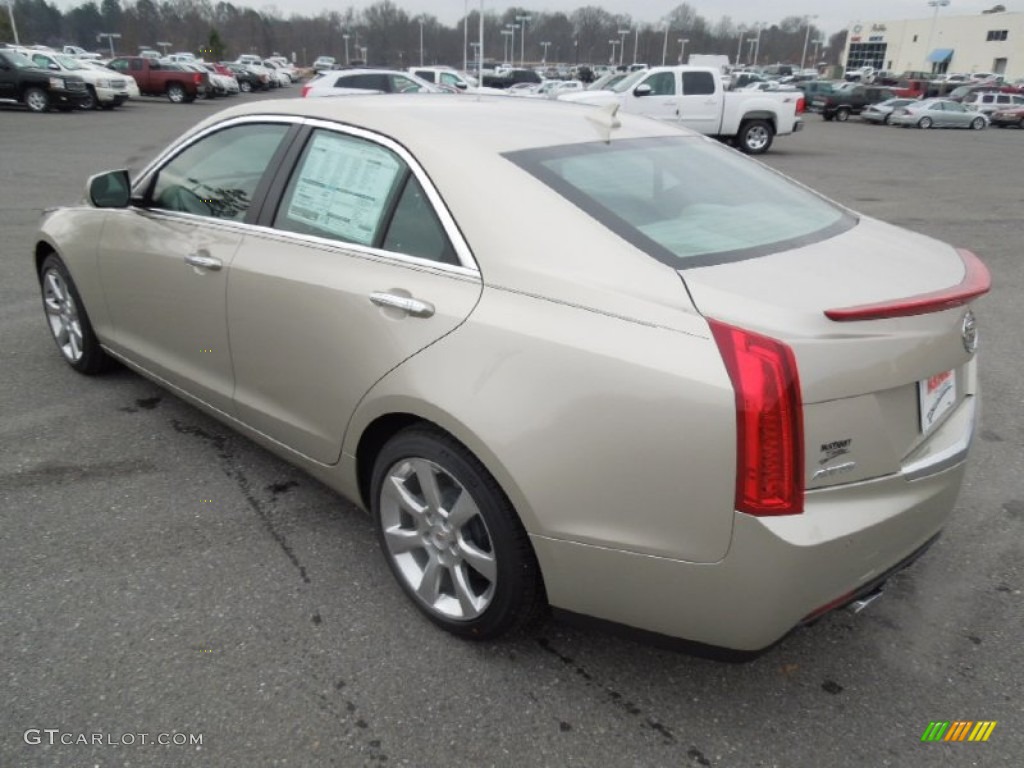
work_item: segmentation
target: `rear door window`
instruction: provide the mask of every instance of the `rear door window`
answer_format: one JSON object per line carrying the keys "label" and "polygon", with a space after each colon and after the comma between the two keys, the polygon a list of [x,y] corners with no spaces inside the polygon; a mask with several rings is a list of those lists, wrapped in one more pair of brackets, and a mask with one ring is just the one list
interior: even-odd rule
{"label": "rear door window", "polygon": [[709,72],[683,72],[683,95],[710,95],[716,93],[714,75]]}

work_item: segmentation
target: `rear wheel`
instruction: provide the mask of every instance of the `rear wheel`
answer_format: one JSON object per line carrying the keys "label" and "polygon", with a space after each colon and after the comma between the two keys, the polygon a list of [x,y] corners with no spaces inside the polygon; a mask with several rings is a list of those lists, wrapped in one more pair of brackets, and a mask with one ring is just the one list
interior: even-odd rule
{"label": "rear wheel", "polygon": [[745,122],[741,126],[737,141],[739,149],[746,154],[757,155],[767,152],[772,145],[774,134],[772,127],[767,121],[757,119]]}
{"label": "rear wheel", "polygon": [[253,89],[252,83],[247,80],[239,80],[239,88],[241,92],[246,93],[250,93]]}
{"label": "rear wheel", "polygon": [[183,86],[178,83],[170,83],[167,87],[166,94],[169,100],[173,103],[186,103],[187,95]]}
{"label": "rear wheel", "polygon": [[541,614],[546,604],[539,567],[527,534],[506,496],[491,475],[466,448],[446,434],[426,426],[401,431],[385,445],[375,463],[372,482],[372,509],[382,550],[397,581],[419,609],[434,623],[461,638],[489,639],[534,622]]}
{"label": "rear wheel", "polygon": [[933,123],[932,119],[928,117],[922,117],[918,123],[918,127],[922,129],[928,129],[932,127]]}
{"label": "rear wheel", "polygon": [[40,276],[43,303],[47,321],[53,337],[65,360],[73,369],[84,374],[96,374],[107,368],[111,361],[100,346],[74,283],[65,265],[57,255],[52,253],[43,260]]}
{"label": "rear wheel", "polygon": [[49,109],[50,101],[47,92],[40,88],[32,87],[25,91],[23,98],[24,103],[30,112],[40,113],[45,112]]}
{"label": "rear wheel", "polygon": [[984,118],[980,117],[976,117],[971,123],[970,127],[974,130],[980,130],[984,129],[986,124]]}
{"label": "rear wheel", "polygon": [[846,122],[849,118],[850,114],[850,110],[846,108],[841,108],[835,111],[835,119],[840,122]]}

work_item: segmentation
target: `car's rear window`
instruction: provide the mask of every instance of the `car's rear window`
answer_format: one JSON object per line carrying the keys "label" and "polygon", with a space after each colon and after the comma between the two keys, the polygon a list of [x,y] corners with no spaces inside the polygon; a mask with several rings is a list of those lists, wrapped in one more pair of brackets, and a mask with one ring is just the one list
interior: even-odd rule
{"label": "car's rear window", "polygon": [[811,244],[845,231],[856,223],[856,217],[794,182],[741,155],[702,137],[681,136],[589,143],[519,151],[505,156],[625,239],[673,268],[686,268],[740,260]]}

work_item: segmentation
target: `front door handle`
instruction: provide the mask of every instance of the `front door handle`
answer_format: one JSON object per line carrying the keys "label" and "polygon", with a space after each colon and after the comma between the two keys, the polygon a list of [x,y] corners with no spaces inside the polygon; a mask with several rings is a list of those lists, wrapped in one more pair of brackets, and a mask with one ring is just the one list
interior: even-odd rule
{"label": "front door handle", "polygon": [[223,265],[220,259],[206,255],[202,255],[198,253],[190,253],[184,257],[185,263],[192,266],[212,271],[216,271],[221,269]]}
{"label": "front door handle", "polygon": [[434,314],[435,308],[431,303],[405,296],[384,292],[372,292],[370,296],[370,301],[377,306],[394,308],[399,309],[414,317],[427,318]]}

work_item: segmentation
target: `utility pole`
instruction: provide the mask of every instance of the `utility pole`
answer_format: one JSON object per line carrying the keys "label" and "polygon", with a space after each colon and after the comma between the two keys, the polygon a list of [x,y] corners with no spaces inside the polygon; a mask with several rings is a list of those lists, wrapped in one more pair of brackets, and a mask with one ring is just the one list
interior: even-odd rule
{"label": "utility pole", "polygon": [[468,38],[468,0],[464,0],[464,21],[463,25],[464,29],[464,43],[463,48],[464,60],[463,73],[468,74],[468,51],[469,47]]}
{"label": "utility pole", "polygon": [[526,25],[533,17],[529,15],[518,15],[514,18],[520,25],[522,31],[521,34],[521,47],[520,66],[525,67],[525,47]]}
{"label": "utility pole", "polygon": [[619,52],[619,66],[623,66],[624,43],[625,37],[628,33],[628,28],[627,30],[623,30],[619,29],[618,34],[620,35]]}
{"label": "utility pole", "polygon": [[636,65],[637,63],[638,43],[639,33],[639,26],[637,26],[635,32],[634,50],[633,57],[633,64]]}
{"label": "utility pole", "polygon": [[809,43],[809,39],[811,28],[810,20],[819,18],[817,15],[811,15],[809,16],[805,16],[805,21],[806,29],[805,38],[801,60],[801,73],[805,66],[806,56]]}
{"label": "utility pole", "polygon": [[540,43],[543,48],[543,56],[542,63],[546,65],[546,60],[548,49],[551,44],[548,40]]}
{"label": "utility pole", "polygon": [[345,65],[350,67],[349,44],[350,35],[346,33],[347,34],[343,34],[344,45],[345,55]]}
{"label": "utility pole", "polygon": [[662,57],[662,66],[666,66],[667,54],[667,47],[668,39],[670,28],[670,23],[666,20],[663,22],[665,27],[664,32],[663,48]]}
{"label": "utility pole", "polygon": [[123,36],[119,33],[99,33],[97,36],[97,42],[101,42],[103,38],[107,39],[109,43],[111,58],[115,58],[114,41],[115,39],[119,39]]}
{"label": "utility pole", "polygon": [[424,22],[422,14],[419,19],[419,66],[424,67]]}
{"label": "utility pole", "polygon": [[678,41],[680,45],[680,50],[678,63],[681,65],[684,63],[684,54],[685,46],[690,40],[686,38],[679,38]]}
{"label": "utility pole", "polygon": [[8,8],[10,21],[14,38],[15,45],[20,47],[20,42],[16,24],[13,9],[13,0],[7,0],[7,4]]}

